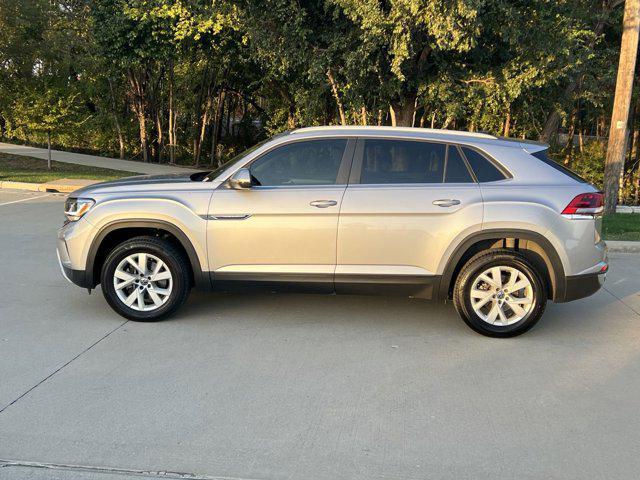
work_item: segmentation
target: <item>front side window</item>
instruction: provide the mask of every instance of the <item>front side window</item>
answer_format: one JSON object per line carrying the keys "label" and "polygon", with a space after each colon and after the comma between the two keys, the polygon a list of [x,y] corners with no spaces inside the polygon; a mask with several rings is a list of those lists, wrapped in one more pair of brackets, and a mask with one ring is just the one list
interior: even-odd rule
{"label": "front side window", "polygon": [[453,183],[469,183],[474,181],[457,147],[444,144],[419,141],[393,140],[382,139],[366,139],[364,145],[360,184],[374,184]]}
{"label": "front side window", "polygon": [[347,140],[343,139],[324,139],[295,142],[277,148],[263,155],[251,164],[250,171],[256,186],[293,186],[316,185],[330,185],[336,182]]}

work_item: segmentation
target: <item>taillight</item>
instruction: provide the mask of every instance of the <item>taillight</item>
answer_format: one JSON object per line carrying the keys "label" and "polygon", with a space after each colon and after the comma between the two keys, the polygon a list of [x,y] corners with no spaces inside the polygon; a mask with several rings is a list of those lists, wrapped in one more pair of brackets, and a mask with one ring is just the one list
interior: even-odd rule
{"label": "taillight", "polygon": [[604,200],[603,194],[600,191],[595,193],[585,193],[578,195],[566,206],[562,212],[562,214],[573,215],[582,215],[591,216],[599,214],[603,212]]}

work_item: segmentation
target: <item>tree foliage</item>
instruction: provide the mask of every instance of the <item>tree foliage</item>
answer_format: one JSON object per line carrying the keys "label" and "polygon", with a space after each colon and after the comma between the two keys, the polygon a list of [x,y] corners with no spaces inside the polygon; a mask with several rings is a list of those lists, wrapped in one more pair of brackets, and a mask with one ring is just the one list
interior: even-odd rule
{"label": "tree foliage", "polygon": [[570,163],[583,157],[575,153],[576,137],[606,135],[620,38],[621,0],[93,0],[0,0],[0,133],[6,138],[42,143],[41,132],[50,129],[61,146],[164,162],[215,163],[267,135],[298,126],[325,124],[379,124],[481,130],[501,135],[558,140],[557,157]]}

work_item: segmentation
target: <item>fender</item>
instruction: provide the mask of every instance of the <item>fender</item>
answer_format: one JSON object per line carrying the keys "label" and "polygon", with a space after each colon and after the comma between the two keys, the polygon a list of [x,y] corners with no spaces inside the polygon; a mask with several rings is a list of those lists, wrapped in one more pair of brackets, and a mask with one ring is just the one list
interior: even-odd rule
{"label": "fender", "polygon": [[463,240],[454,251],[448,260],[443,273],[439,291],[439,298],[443,300],[447,300],[449,293],[449,288],[457,265],[463,256],[472,245],[480,241],[498,238],[516,238],[524,240],[530,240],[540,245],[547,256],[549,261],[545,260],[551,281],[552,299],[557,302],[565,301],[566,293],[566,277],[564,272],[564,268],[559,255],[549,240],[539,233],[526,230],[514,229],[490,229],[480,231],[470,235]]}
{"label": "fender", "polygon": [[132,220],[116,220],[102,227],[100,231],[95,236],[90,246],[86,262],[85,278],[87,283],[91,283],[91,288],[95,287],[94,276],[94,263],[100,246],[107,235],[115,231],[130,228],[145,228],[158,229],[166,231],[173,235],[180,243],[186,252],[193,272],[195,285],[198,289],[207,290],[211,290],[211,282],[208,273],[202,271],[196,251],[191,242],[184,232],[179,228],[173,224],[162,220],[150,220],[146,219]]}

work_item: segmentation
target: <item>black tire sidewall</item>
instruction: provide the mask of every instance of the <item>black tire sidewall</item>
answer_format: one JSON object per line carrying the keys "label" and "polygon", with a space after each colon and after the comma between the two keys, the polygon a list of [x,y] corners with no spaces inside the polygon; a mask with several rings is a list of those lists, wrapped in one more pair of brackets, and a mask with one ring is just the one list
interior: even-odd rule
{"label": "black tire sidewall", "polygon": [[[108,256],[103,265],[101,276],[101,286],[105,299],[116,312],[127,319],[138,321],[158,321],[172,314],[184,301],[190,289],[189,278],[185,271],[184,263],[185,259],[180,256],[170,244],[157,239],[135,239],[123,243],[114,249]],[[168,266],[173,278],[172,291],[167,301],[160,308],[150,311],[139,311],[126,306],[118,297],[113,284],[113,278],[115,270],[120,262],[125,258],[135,253],[149,253],[159,258]]]}
{"label": "black tire sidewall", "polygon": [[[461,273],[461,284],[456,290],[456,295],[460,295],[457,302],[462,309],[463,318],[470,327],[477,332],[487,336],[498,337],[511,337],[524,333],[533,327],[540,318],[545,308],[547,292],[544,284],[534,267],[523,256],[505,253],[499,253],[479,258],[466,265]],[[523,319],[511,325],[492,325],[481,319],[475,312],[471,304],[470,291],[473,285],[473,281],[481,272],[495,266],[505,266],[517,268],[528,278],[532,285],[534,298],[534,305],[528,315]]]}

